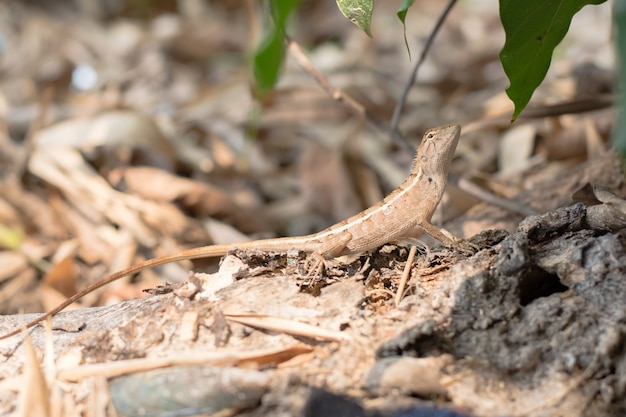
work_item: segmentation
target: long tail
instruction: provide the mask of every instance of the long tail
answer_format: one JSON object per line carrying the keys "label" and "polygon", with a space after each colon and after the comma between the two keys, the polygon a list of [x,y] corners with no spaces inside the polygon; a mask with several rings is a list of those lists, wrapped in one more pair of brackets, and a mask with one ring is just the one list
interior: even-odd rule
{"label": "long tail", "polygon": [[[230,250],[238,246],[235,244],[229,245],[214,245],[190,249],[173,255],[164,256],[148,260],[119,271],[93,283],[67,299],[63,302],[51,310],[45,313],[23,326],[0,337],[1,340],[14,336],[20,333],[24,330],[32,327],[51,316],[60,312],[70,305],[93,291],[128,275],[136,273],[146,269],[165,264],[185,260],[223,256]],[[239,246],[245,246],[241,243]]]}

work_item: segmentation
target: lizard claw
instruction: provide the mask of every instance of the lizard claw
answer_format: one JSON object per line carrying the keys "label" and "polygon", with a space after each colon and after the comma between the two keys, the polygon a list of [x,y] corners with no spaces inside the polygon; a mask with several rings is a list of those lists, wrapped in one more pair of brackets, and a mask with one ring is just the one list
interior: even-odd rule
{"label": "lizard claw", "polygon": [[453,243],[453,248],[464,254],[471,256],[481,250],[480,246],[479,246],[468,240],[459,238],[454,236]]}
{"label": "lizard claw", "polygon": [[477,245],[472,242],[465,239],[460,238],[454,235],[448,231],[444,229],[440,229],[434,228],[431,225],[428,229],[424,228],[430,235],[438,239],[443,242],[446,246],[451,247],[463,253],[471,256],[480,250],[481,248]]}

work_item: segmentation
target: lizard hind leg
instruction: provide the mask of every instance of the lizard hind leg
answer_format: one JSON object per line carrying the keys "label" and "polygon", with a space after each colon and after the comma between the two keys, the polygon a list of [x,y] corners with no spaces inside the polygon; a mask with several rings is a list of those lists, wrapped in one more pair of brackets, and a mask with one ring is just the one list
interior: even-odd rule
{"label": "lizard hind leg", "polygon": [[308,259],[310,267],[307,275],[307,279],[314,277],[321,277],[326,269],[326,258],[321,255],[317,253],[310,254]]}
{"label": "lizard hind leg", "polygon": [[311,266],[308,271],[305,283],[300,287],[315,295],[319,295],[321,279],[326,268],[326,264],[327,260],[341,255],[344,251],[351,240],[352,236],[349,232],[345,231],[331,237],[327,240],[315,251],[309,254],[308,262]]}

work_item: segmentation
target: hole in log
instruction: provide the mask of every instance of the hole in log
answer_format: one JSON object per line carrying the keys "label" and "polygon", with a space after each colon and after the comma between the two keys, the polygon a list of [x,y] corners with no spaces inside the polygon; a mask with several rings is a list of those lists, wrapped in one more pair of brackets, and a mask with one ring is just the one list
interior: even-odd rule
{"label": "hole in log", "polygon": [[557,275],[548,272],[536,266],[532,266],[521,278],[519,284],[519,289],[520,305],[525,306],[539,298],[548,296],[555,293],[565,292],[568,288],[568,287],[562,284]]}

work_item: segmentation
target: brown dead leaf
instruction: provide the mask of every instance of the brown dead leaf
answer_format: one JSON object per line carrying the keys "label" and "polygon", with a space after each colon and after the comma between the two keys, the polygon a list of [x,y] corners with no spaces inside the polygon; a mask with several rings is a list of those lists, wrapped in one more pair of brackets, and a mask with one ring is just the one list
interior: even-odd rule
{"label": "brown dead leaf", "polygon": [[51,268],[44,277],[44,282],[52,288],[64,295],[65,297],[69,297],[76,293],[76,263],[73,254],[68,254],[59,261],[54,263]]}
{"label": "brown dead leaf", "polygon": [[300,158],[299,173],[303,196],[310,205],[325,217],[339,221],[359,212],[362,208],[359,198],[355,191],[354,183],[347,168],[346,160],[342,152],[337,149],[329,149],[314,141],[309,141],[303,150]]}
{"label": "brown dead leaf", "polygon": [[[63,222],[59,220],[56,214],[49,204],[46,198],[39,195],[24,188],[21,184],[11,181],[5,181],[0,186],[2,193],[2,197],[11,208],[5,208],[6,220],[14,229],[18,228],[25,230],[34,228],[44,238],[54,239],[67,238],[67,233],[63,226]],[[13,212],[14,216],[9,213]]]}
{"label": "brown dead leaf", "polygon": [[605,148],[614,126],[611,113],[603,112],[594,115],[593,120],[588,117],[578,118],[560,118],[563,124],[561,130],[555,132],[551,135],[545,135],[545,140],[540,144],[546,149],[547,155],[550,160],[561,160],[569,158],[581,158],[587,156],[598,155]]}
{"label": "brown dead leaf", "polygon": [[18,211],[7,201],[3,198],[0,198],[0,248],[13,249],[18,247],[23,238],[24,232],[23,233],[24,226],[20,218]]}
{"label": "brown dead leaf", "polygon": [[15,274],[13,279],[3,285],[0,291],[0,304],[3,308],[3,312],[9,313],[18,310],[26,310],[29,305],[36,303],[35,299],[39,292],[37,291],[28,291],[27,289],[34,287],[37,280],[36,273],[34,268],[26,268]]}
{"label": "brown dead leaf", "polygon": [[78,151],[68,148],[56,148],[52,149],[35,149],[29,162],[29,168],[32,173],[61,189],[64,194],[81,212],[89,214],[96,214],[130,230],[140,242],[149,247],[155,244],[156,234],[144,224],[139,213],[148,209],[143,201],[112,189],[109,184],[86,163]]}
{"label": "brown dead leaf", "polygon": [[295,360],[297,358],[310,358],[314,351],[314,349],[305,345],[296,345],[282,349],[278,349],[273,352],[268,352],[255,355],[250,355],[245,358],[239,358],[238,366],[250,368],[253,363],[256,367],[260,367],[272,364],[280,365],[281,364],[285,364]]}
{"label": "brown dead leaf", "polygon": [[[66,296],[55,289],[47,285],[44,284],[39,287],[40,291],[40,299],[44,310],[47,311],[57,306],[68,299]],[[74,310],[84,307],[77,303],[73,303],[63,310],[67,311]]]}
{"label": "brown dead leaf", "polygon": [[1,282],[19,273],[24,270],[28,267],[28,261],[25,255],[19,252],[15,251],[0,251],[0,282]]}
{"label": "brown dead leaf", "polygon": [[536,131],[535,125],[530,124],[523,124],[512,128],[503,135],[499,148],[499,161],[500,171],[499,175],[504,178],[511,178],[513,175],[518,176],[531,165],[531,157],[534,151]]}
{"label": "brown dead leaf", "polygon": [[607,145],[600,132],[598,127],[592,119],[591,117],[583,117],[583,121],[585,129],[586,146],[587,154],[590,158],[594,158],[607,152]]}
{"label": "brown dead leaf", "polygon": [[174,152],[152,119],[136,111],[130,110],[113,110],[91,117],[70,119],[56,124],[36,132],[33,140],[37,147],[44,149],[54,149],[65,148],[78,149],[87,151],[100,147],[123,147],[138,148],[151,154],[157,164],[171,168],[173,164]]}
{"label": "brown dead leaf", "polygon": [[160,169],[148,167],[134,167],[117,170],[113,175],[123,181],[131,192],[144,198],[158,201],[179,202],[188,208],[198,212],[200,216],[210,216],[223,220],[245,233],[268,232],[268,223],[260,213],[256,210],[244,207],[237,203],[230,194],[216,187],[190,179],[179,177]]}
{"label": "brown dead leaf", "polygon": [[110,257],[110,248],[119,240],[109,237],[115,234],[112,227],[108,228],[96,220],[101,217],[97,214],[91,215],[91,212],[80,211],[55,193],[48,202],[59,218],[64,219],[64,226],[68,229],[68,233],[75,237],[78,242],[77,249],[77,253],[78,257],[89,265],[93,265],[101,261],[108,264]]}

